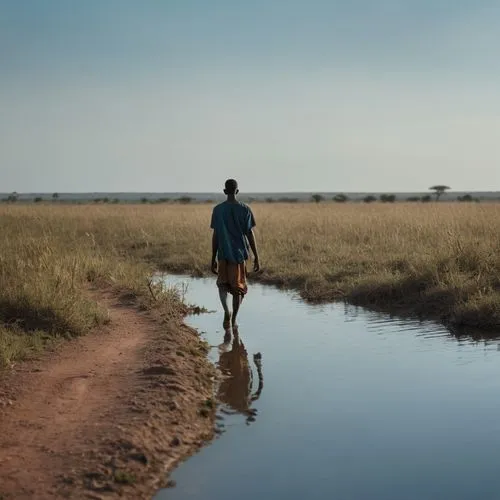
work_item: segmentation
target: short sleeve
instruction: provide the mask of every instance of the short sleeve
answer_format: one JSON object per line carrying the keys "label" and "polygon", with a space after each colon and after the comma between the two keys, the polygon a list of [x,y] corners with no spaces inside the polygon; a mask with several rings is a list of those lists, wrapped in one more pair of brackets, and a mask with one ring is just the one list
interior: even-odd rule
{"label": "short sleeve", "polygon": [[255,217],[254,216],[252,211],[248,206],[247,221],[247,232],[250,232],[256,225]]}

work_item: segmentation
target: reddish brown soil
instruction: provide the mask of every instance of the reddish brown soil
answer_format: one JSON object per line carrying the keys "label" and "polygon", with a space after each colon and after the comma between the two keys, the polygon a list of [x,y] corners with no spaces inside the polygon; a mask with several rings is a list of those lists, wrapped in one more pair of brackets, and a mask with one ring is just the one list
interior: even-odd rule
{"label": "reddish brown soil", "polygon": [[211,437],[213,432],[213,411],[207,401],[212,397],[214,370],[205,355],[204,346],[195,332],[182,324],[179,318],[166,320],[122,304],[109,293],[100,293],[97,299],[109,309],[110,325],[86,336],[67,342],[38,360],[22,363],[0,378],[0,499],[113,498],[149,499],[165,483],[167,471]]}

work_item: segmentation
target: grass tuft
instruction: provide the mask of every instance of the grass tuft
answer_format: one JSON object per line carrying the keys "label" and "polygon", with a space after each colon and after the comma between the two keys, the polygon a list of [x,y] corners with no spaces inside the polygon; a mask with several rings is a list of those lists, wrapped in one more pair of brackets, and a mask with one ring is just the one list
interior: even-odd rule
{"label": "grass tuft", "polygon": [[114,475],[114,479],[116,483],[126,485],[130,485],[135,484],[136,480],[136,476],[132,473],[130,473],[126,471],[118,471],[120,470],[116,471]]}

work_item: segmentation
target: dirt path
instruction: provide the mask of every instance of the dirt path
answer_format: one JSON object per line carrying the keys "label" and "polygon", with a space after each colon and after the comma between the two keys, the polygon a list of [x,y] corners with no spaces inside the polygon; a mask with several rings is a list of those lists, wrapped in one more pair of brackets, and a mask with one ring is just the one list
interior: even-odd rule
{"label": "dirt path", "polygon": [[99,300],[109,308],[110,326],[65,344],[37,361],[22,364],[0,380],[0,499],[91,498],[149,498],[165,482],[166,470],[212,435],[212,422],[205,403],[212,395],[213,368],[204,356],[203,347],[196,333],[177,321],[160,322],[130,306],[122,306],[108,294],[100,294]]}

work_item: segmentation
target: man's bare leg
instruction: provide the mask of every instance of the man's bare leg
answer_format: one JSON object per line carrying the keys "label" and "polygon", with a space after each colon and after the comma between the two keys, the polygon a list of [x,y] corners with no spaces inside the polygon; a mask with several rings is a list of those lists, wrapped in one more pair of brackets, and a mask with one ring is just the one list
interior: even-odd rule
{"label": "man's bare leg", "polygon": [[219,295],[224,312],[224,317],[223,328],[225,329],[229,329],[230,325],[231,315],[228,304],[228,291],[222,288],[219,288]]}
{"label": "man's bare leg", "polygon": [[233,307],[232,324],[233,328],[237,328],[236,318],[242,301],[243,300],[243,296],[239,294],[234,294],[233,297]]}

